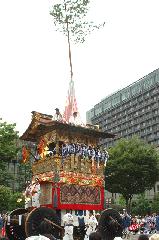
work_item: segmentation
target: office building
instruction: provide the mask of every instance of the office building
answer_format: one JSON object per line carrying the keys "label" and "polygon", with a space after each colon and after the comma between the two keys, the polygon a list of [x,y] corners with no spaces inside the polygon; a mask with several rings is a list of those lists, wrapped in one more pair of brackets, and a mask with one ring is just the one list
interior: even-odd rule
{"label": "office building", "polygon": [[151,73],[142,78],[130,85],[108,96],[102,100],[91,109],[86,114],[87,123],[98,124],[102,130],[110,132],[116,134],[116,139],[106,139],[101,144],[107,147],[112,146],[117,139],[124,138],[130,138],[134,135],[137,135],[149,143],[158,146],[159,144],[159,68]]}
{"label": "office building", "polygon": [[[86,113],[86,117],[87,123],[99,125],[102,130],[114,133],[117,136],[113,139],[106,139],[100,143],[107,148],[114,145],[115,141],[121,138],[125,138],[130,139],[133,135],[137,135],[147,142],[156,146],[159,147],[159,69],[156,70],[128,86],[108,96],[95,105],[93,108]],[[145,195],[148,199],[152,199],[155,193],[159,192],[159,182],[157,182],[154,187],[151,191],[146,191]],[[107,193],[107,197],[111,197],[111,195]]]}

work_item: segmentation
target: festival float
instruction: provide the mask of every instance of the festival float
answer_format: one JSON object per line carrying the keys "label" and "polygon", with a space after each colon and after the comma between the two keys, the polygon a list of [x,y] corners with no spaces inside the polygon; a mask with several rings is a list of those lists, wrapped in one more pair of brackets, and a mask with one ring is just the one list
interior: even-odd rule
{"label": "festival float", "polygon": [[[32,111],[32,119],[30,124],[27,129],[20,138],[25,143],[22,149],[22,153],[23,163],[31,160],[32,166],[32,179],[26,183],[25,198],[25,208],[15,209],[9,214],[5,225],[7,238],[11,240],[22,240],[30,236],[39,235],[39,226],[41,222],[48,222],[52,227],[52,234],[58,239],[62,239],[64,226],[72,228],[70,238],[66,238],[66,231],[63,239],[79,239],[84,240],[83,231],[88,220],[90,211],[100,211],[104,209],[104,170],[108,157],[108,152],[99,145],[100,139],[113,138],[114,134],[101,131],[98,126],[89,124],[83,124],[80,119],[75,96],[70,42],[72,38],[70,34],[75,37],[75,42],[84,42],[84,36],[92,30],[101,28],[104,24],[95,25],[84,20],[88,9],[89,1],[73,2],[64,2],[63,3],[55,4],[50,14],[53,16],[55,25],[61,25],[63,33],[67,36],[69,54],[70,76],[70,80],[67,103],[68,103],[62,116],[57,107],[54,116]],[[113,211],[104,211],[99,222],[99,228],[104,240],[106,235],[105,232],[107,226],[119,218],[119,214]],[[69,211],[72,217],[67,222],[65,217]],[[73,237],[73,228],[76,229]],[[81,230],[82,234],[77,230]]]}
{"label": "festival float", "polygon": [[[29,144],[23,146],[22,152],[23,164],[32,156],[32,180],[27,183],[27,187],[25,191],[25,208],[14,210],[11,214],[6,226],[6,231],[10,239],[25,239],[27,236],[36,235],[38,227],[39,221],[45,218],[53,223],[54,229],[54,235],[60,239],[61,226],[63,226],[63,217],[69,209],[74,218],[74,226],[79,227],[82,219],[85,223],[89,217],[89,210],[104,210],[104,170],[108,157],[108,152],[99,146],[100,139],[105,138],[113,138],[114,134],[101,131],[98,126],[89,124],[85,125],[79,121],[77,114],[77,108],[75,102],[75,96],[68,96],[68,99],[74,99],[65,107],[65,111],[63,117],[60,113],[58,108],[53,116],[33,111],[31,123],[20,139]],[[26,146],[34,146],[31,149]],[[69,93],[75,92],[70,90]],[[17,237],[20,233],[20,238]],[[19,228],[16,227],[18,223]]]}
{"label": "festival float", "polygon": [[78,210],[102,210],[104,201],[104,167],[108,158],[108,154],[106,150],[102,151],[98,145],[99,138],[113,137],[113,135],[96,129],[96,126],[88,127],[84,127],[53,120],[50,116],[36,112],[32,112],[32,121],[27,130],[22,136],[21,139],[27,141],[37,144],[37,149],[35,155],[34,163],[32,164],[33,182],[38,179],[40,186],[40,206],[50,207],[51,208],[61,210],[65,209]]}

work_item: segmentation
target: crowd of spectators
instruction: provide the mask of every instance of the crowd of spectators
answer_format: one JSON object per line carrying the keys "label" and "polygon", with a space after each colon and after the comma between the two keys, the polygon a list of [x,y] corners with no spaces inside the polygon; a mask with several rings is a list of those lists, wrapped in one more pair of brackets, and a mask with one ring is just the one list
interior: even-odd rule
{"label": "crowd of spectators", "polygon": [[125,230],[126,231],[130,231],[134,233],[134,234],[139,233],[148,234],[159,233],[159,213],[148,214],[145,216],[132,216],[128,215],[126,211],[121,215],[123,220],[123,226]]}

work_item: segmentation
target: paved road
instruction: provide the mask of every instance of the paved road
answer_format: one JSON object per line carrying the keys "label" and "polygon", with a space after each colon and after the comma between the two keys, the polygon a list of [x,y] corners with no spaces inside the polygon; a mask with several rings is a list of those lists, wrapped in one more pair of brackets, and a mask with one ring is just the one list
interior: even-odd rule
{"label": "paved road", "polygon": [[[134,234],[136,235],[131,234],[129,240],[137,240],[139,236],[139,234]],[[149,237],[153,234],[147,236],[149,236]],[[126,238],[125,240],[127,240]]]}

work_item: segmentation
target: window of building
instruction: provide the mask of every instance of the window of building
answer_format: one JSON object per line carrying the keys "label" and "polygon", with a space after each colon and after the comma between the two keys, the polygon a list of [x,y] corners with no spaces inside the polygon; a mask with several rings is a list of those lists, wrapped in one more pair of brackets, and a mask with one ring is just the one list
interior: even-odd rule
{"label": "window of building", "polygon": [[138,103],[138,98],[135,98],[132,103],[132,105],[134,105]]}
{"label": "window of building", "polygon": [[107,100],[108,101],[104,101],[103,105],[103,109],[104,111],[110,108],[111,108],[111,101]]}
{"label": "window of building", "polygon": [[159,73],[156,73],[156,76],[155,81],[158,82],[159,82]]}
{"label": "window of building", "polygon": [[118,93],[119,94],[115,94],[112,98],[112,106],[114,106],[120,103],[120,94]]}
{"label": "window of building", "polygon": [[147,132],[151,132],[152,131],[152,127],[151,126],[147,128]]}
{"label": "window of building", "polygon": [[132,95],[133,96],[140,93],[142,90],[142,86],[139,82],[138,84],[133,84],[135,85],[131,87],[131,91]]}
{"label": "window of building", "polygon": [[152,119],[149,119],[148,122],[149,125],[152,125]]}
{"label": "window of building", "polygon": [[95,115],[99,115],[102,111],[102,104],[100,104],[102,103],[98,104],[94,107],[95,111]]}
{"label": "window of building", "polygon": [[153,130],[154,132],[158,130],[158,128],[156,124],[154,125],[153,126]]}
{"label": "window of building", "polygon": [[157,109],[153,111],[153,114],[158,114],[158,110]]}
{"label": "window of building", "polygon": [[146,129],[143,129],[143,133],[146,133]]}
{"label": "window of building", "polygon": [[155,95],[152,99],[155,101],[156,99],[157,101],[157,97]]}
{"label": "window of building", "polygon": [[121,94],[121,100],[123,101],[129,98],[130,98],[131,93],[130,95],[130,89],[126,89],[122,91]]}
{"label": "window of building", "polygon": [[143,100],[143,96],[139,96],[137,99],[137,102],[141,102]]}
{"label": "window of building", "polygon": [[133,119],[132,121],[131,119],[130,124],[132,124],[133,126],[134,122]]}
{"label": "window of building", "polygon": [[145,90],[149,88],[153,85],[155,81],[154,76],[150,77],[149,77],[145,79],[143,83],[143,87]]}
{"label": "window of building", "polygon": [[140,129],[140,124],[138,124],[136,125],[137,129]]}
{"label": "window of building", "polygon": [[[150,92],[148,92],[143,96],[148,97],[150,96]],[[148,100],[145,100],[146,103],[148,103]]]}
{"label": "window of building", "polygon": [[130,107],[130,102],[127,102],[127,104],[125,104],[127,108]]}
{"label": "window of building", "polygon": [[94,116],[94,108],[92,109],[86,113],[86,118],[87,122],[91,122],[91,120]]}
{"label": "window of building", "polygon": [[157,120],[157,117],[153,117],[153,122],[152,120],[153,123],[157,122],[158,118]]}
{"label": "window of building", "polygon": [[155,94],[157,91],[157,89],[155,88],[152,90],[152,94]]}

